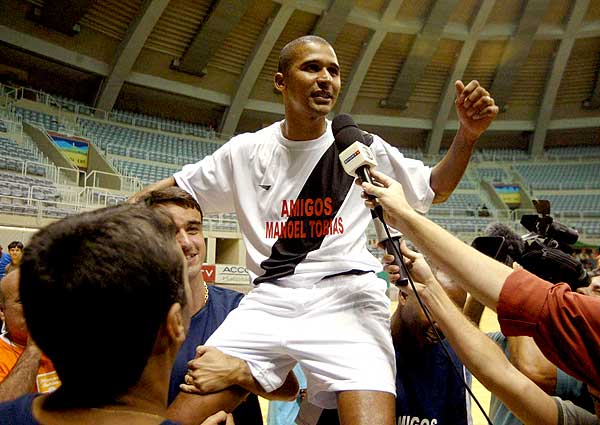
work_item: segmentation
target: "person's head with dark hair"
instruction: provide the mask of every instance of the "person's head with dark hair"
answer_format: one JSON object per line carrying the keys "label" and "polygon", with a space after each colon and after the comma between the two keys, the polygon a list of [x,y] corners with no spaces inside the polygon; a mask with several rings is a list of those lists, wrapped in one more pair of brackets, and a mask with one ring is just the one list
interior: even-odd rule
{"label": "person's head with dark hair", "polygon": [[284,104],[287,128],[283,129],[284,136],[289,128],[287,121],[293,121],[294,124],[310,120],[318,123],[324,132],[325,118],[335,105],[341,86],[340,67],[333,47],[324,39],[318,36],[308,35],[296,39],[288,43],[280,52],[278,70],[274,77],[274,85],[276,90],[282,94]]}
{"label": "person's head with dark hair", "polygon": [[20,263],[23,253],[24,246],[22,242],[16,241],[12,241],[8,246],[8,250],[11,257],[11,262],[14,266],[18,266]]}
{"label": "person's head with dark hair", "polygon": [[166,400],[170,368],[189,325],[189,313],[186,306],[189,290],[185,261],[175,239],[175,227],[170,217],[158,211],[140,206],[126,204],[76,215],[51,224],[34,235],[25,250],[20,269],[20,294],[30,335],[42,351],[51,359],[63,385],[44,400],[44,410],[49,411],[119,405],[123,396],[131,397],[133,387],[149,400],[158,392],[158,399]]}
{"label": "person's head with dark hair", "polygon": [[192,314],[201,309],[204,304],[206,289],[203,284],[202,267],[206,252],[206,246],[203,233],[202,223],[203,217],[201,208],[195,199],[183,189],[175,186],[152,191],[139,200],[149,207],[158,209],[168,214],[176,225],[176,238],[187,260],[188,274],[192,293],[190,310]]}
{"label": "person's head with dark hair", "polygon": [[176,186],[170,187],[152,191],[139,200],[150,207],[173,204],[184,208],[197,210],[200,214],[201,220],[203,216],[202,209],[196,200],[186,191]]}

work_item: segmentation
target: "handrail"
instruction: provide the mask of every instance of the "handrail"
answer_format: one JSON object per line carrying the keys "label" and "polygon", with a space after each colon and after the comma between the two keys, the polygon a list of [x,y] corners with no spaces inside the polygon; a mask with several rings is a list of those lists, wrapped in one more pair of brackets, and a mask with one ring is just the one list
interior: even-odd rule
{"label": "handrail", "polygon": [[[136,117],[135,113],[127,111],[108,111],[90,106],[67,99],[59,99],[45,92],[25,87],[18,87],[22,90],[20,97],[16,96],[16,100],[26,98],[27,93],[34,95],[37,102],[45,104],[59,109],[59,116],[64,113],[65,108],[67,112],[75,114],[76,121],[81,117],[88,117],[92,116],[96,118],[112,122],[131,125],[135,127],[142,128],[159,130],[176,134],[186,135],[185,127],[173,120],[171,122],[161,118],[149,116],[145,117]],[[219,133],[212,129],[197,124],[181,122],[184,124],[189,124],[190,128],[196,129],[207,133],[196,137],[203,137],[210,140],[221,141],[227,140],[233,136],[231,135]],[[120,119],[120,117],[130,117],[132,121]],[[73,112],[66,108],[68,105],[72,108]],[[173,131],[173,128],[177,129],[182,131]]]}
{"label": "handrail", "polygon": [[118,174],[97,170],[93,170],[85,176],[85,188],[104,189],[100,184],[102,177],[117,178],[119,181],[119,191],[134,192],[140,191],[143,187],[143,185],[137,177]]}

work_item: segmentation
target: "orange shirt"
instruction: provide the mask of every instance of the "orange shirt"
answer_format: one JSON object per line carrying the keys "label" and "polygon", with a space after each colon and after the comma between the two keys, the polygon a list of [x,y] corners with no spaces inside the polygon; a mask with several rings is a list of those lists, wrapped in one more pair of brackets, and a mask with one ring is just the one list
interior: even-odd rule
{"label": "orange shirt", "polygon": [[[2,382],[14,367],[24,350],[24,347],[11,343],[4,334],[0,338],[0,382]],[[36,379],[36,388],[32,389],[32,392],[38,392],[43,393],[52,391],[60,386],[60,381],[52,363],[45,355],[42,355]]]}

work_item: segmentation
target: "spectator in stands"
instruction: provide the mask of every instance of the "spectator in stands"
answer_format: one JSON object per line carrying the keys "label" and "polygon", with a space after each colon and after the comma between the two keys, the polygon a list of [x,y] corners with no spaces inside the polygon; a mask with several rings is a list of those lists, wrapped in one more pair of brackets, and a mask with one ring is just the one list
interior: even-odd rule
{"label": "spectator in stands", "polygon": [[60,385],[60,381],[50,360],[42,353],[29,336],[19,295],[19,270],[17,269],[4,277],[0,282],[0,318],[5,322],[5,329],[0,338],[0,402],[12,400],[25,394],[34,392],[45,393],[56,389]]}
{"label": "spectator in stands", "polygon": [[[382,206],[388,223],[401,231],[439,267],[449,274],[477,299],[497,311],[502,331],[507,336],[530,335],[547,358],[566,372],[586,383],[594,401],[596,414],[600,415],[600,372],[595,364],[600,355],[600,299],[571,292],[568,284],[553,285],[523,270],[515,271],[466,245],[432,222],[412,209],[404,196],[402,185],[384,174],[374,171],[373,176],[375,182],[382,187],[360,181],[366,194],[374,195],[375,200],[365,200],[366,207],[373,208],[378,204]],[[519,416],[518,412],[502,397],[506,392],[496,394]],[[466,366],[475,374],[474,370],[465,362]],[[528,392],[520,392],[528,396]]]}
{"label": "spectator in stands", "polygon": [[23,253],[24,246],[22,242],[16,241],[12,241],[8,246],[9,254],[11,258],[11,262],[6,266],[5,270],[5,274],[7,274],[19,267]]}
{"label": "spectator in stands", "polygon": [[[230,410],[245,397],[248,391],[261,392],[254,382],[246,364],[215,351],[202,357],[202,366],[210,369],[213,366],[238,380],[232,383],[246,389],[245,391],[233,390],[227,391],[218,398],[215,394],[209,398],[180,392],[179,385],[183,383],[188,367],[188,362],[196,357],[196,347],[203,345],[210,336],[239,304],[243,297],[243,293],[215,286],[209,286],[203,281],[202,266],[205,257],[206,249],[202,225],[203,217],[201,208],[192,196],[178,187],[171,187],[151,192],[141,200],[149,207],[159,209],[169,215],[175,224],[177,234],[176,238],[186,258],[191,292],[189,310],[192,315],[188,334],[176,357],[171,374],[168,400],[169,406],[169,417],[183,423],[197,424],[216,410],[223,409]],[[262,424],[262,415],[257,396],[251,393],[232,413],[237,424]],[[290,381],[275,393],[260,394],[271,398],[293,399],[297,392],[297,385],[291,376]]]}
{"label": "spectator in stands", "polygon": [[11,263],[11,258],[10,254],[3,252],[3,248],[0,244],[0,278],[1,280],[4,276],[6,267]]}
{"label": "spectator in stands", "polygon": [[[280,386],[297,361],[301,364],[309,382],[308,399],[321,407],[330,408],[338,406],[341,422],[394,424],[394,354],[389,328],[389,300],[385,295],[385,284],[374,275],[382,266],[366,249],[364,231],[371,218],[367,211],[363,211],[358,192],[340,165],[327,116],[333,109],[341,87],[340,67],[334,50],[326,40],[315,36],[304,36],[290,42],[281,50],[278,70],[274,77],[274,88],[282,94],[286,119],[254,133],[239,135],[197,164],[191,164],[170,178],[157,183],[146,190],[178,185],[193,195],[206,212],[236,212],[247,247],[249,269],[256,288],[206,342],[248,362],[254,376],[266,391],[272,391]],[[442,202],[449,197],[462,176],[476,142],[497,114],[498,110],[488,92],[475,80],[466,85],[458,80],[455,85],[457,96],[455,104],[460,124],[454,141],[445,157],[432,169],[415,160],[408,159],[381,138],[374,136],[370,145],[381,168],[403,179],[413,206],[425,211],[433,201]],[[295,342],[282,350],[281,340]],[[186,376],[194,383],[194,370]],[[251,346],[247,341],[262,341]],[[313,329],[319,329],[317,341]]]}

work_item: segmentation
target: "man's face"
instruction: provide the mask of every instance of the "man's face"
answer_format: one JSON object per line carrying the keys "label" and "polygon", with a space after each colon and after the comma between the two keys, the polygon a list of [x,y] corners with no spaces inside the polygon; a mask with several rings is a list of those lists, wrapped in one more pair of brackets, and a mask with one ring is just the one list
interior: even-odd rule
{"label": "man's face", "polygon": [[14,247],[9,249],[9,253],[11,257],[13,263],[18,264],[19,264],[22,256],[23,252],[19,247]]}
{"label": "man's face", "polygon": [[402,291],[399,295],[399,303],[398,308],[401,309],[400,317],[401,323],[401,332],[402,344],[407,347],[412,347],[417,350],[433,344],[437,341],[435,336],[435,332],[425,316],[414,294],[405,292]]}
{"label": "man's face", "polygon": [[339,94],[341,83],[339,65],[334,51],[332,47],[323,43],[309,42],[296,47],[288,70],[283,74],[277,73],[275,79],[277,89],[283,94],[286,111],[314,117],[326,116],[333,108]]}
{"label": "man's face", "polygon": [[177,229],[176,239],[182,250],[187,262],[188,276],[190,282],[195,283],[198,279],[202,279],[201,268],[205,257],[206,249],[202,228],[202,215],[198,210],[191,208],[184,208],[174,204],[166,204],[159,207],[172,217]]}
{"label": "man's face", "polygon": [[600,297],[600,276],[596,276],[591,279],[591,280],[590,284],[586,287],[582,287],[577,289],[577,292],[586,295],[591,296]]}
{"label": "man's face", "polygon": [[19,290],[19,278],[20,274],[17,269],[4,277],[0,283],[0,289],[3,293],[4,297],[4,305],[0,307],[1,313],[0,315],[5,324],[8,335],[12,342],[22,345],[26,344],[28,337],[28,333],[23,312],[23,307],[20,299]]}
{"label": "man's face", "polygon": [[[434,329],[429,322],[418,302],[414,293],[408,293],[401,289],[398,307],[401,312],[400,318],[401,322],[401,332],[402,342],[418,350],[438,342],[438,340]],[[434,273],[438,281],[442,286],[449,297],[455,304],[462,308],[466,299],[466,292],[459,286],[447,275],[438,270]],[[437,330],[441,335],[441,331],[434,321]]]}

